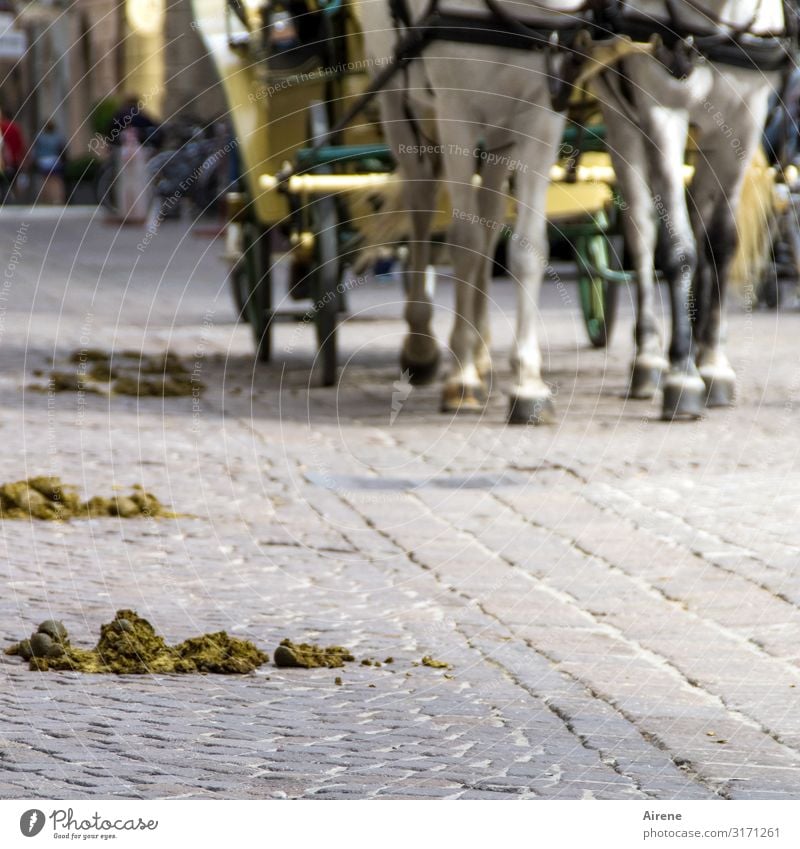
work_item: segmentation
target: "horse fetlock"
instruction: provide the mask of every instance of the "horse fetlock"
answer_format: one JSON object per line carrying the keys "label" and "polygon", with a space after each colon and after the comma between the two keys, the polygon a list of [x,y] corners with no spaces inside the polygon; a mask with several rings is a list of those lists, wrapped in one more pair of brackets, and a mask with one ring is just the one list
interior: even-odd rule
{"label": "horse fetlock", "polygon": [[661,384],[664,373],[668,370],[668,363],[662,355],[638,354],[632,364],[628,394],[628,398],[650,400],[657,392]]}
{"label": "horse fetlock", "polygon": [[663,358],[664,346],[664,342],[660,331],[657,326],[648,326],[637,326],[634,337],[637,356],[646,355]]}
{"label": "horse fetlock", "polygon": [[735,373],[724,351],[718,347],[703,347],[698,350],[695,360],[696,365],[700,373],[714,373],[720,376],[728,375],[735,379]]}
{"label": "horse fetlock", "polygon": [[722,407],[731,406],[734,402],[736,391],[736,374],[722,351],[709,349],[704,354],[702,360],[698,362],[699,373],[704,383],[706,391],[706,407]]}
{"label": "horse fetlock", "polygon": [[482,412],[488,399],[486,387],[481,384],[467,384],[459,382],[447,382],[443,389],[440,410],[444,413]]}
{"label": "horse fetlock", "polygon": [[404,312],[404,317],[409,327],[410,333],[423,334],[429,330],[433,314],[433,306],[431,301],[411,299],[409,295]]}
{"label": "horse fetlock", "polygon": [[475,366],[481,378],[484,379],[492,373],[492,363],[491,354],[488,345],[481,341],[479,344],[475,353]]}
{"label": "horse fetlock", "polygon": [[662,351],[664,346],[662,336],[657,321],[648,314],[638,316],[633,335],[636,348],[638,352],[646,352],[658,353]]}
{"label": "horse fetlock", "polygon": [[439,362],[440,356],[440,347],[433,333],[425,333],[409,332],[404,339],[401,351],[401,362],[411,366],[416,365],[422,367]]}
{"label": "horse fetlock", "polygon": [[400,365],[402,373],[407,376],[410,383],[417,386],[433,382],[437,375],[440,362],[440,353],[438,347],[434,348],[427,358],[418,357],[409,353],[404,345],[400,358]]}

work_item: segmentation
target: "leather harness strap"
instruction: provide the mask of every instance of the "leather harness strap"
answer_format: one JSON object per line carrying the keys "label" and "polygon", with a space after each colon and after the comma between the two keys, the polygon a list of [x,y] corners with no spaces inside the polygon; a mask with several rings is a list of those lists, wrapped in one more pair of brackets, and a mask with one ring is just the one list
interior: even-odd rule
{"label": "leather harness strap", "polygon": [[[701,32],[622,12],[620,0],[586,0],[577,12],[584,16],[568,26],[536,25],[512,17],[493,0],[482,0],[493,15],[481,16],[439,11],[439,0],[431,0],[419,20],[414,21],[405,0],[388,0],[398,37],[392,59],[333,127],[314,142],[311,150],[323,147],[351,122],[396,74],[404,70],[435,40],[505,47],[509,49],[544,50],[549,58],[556,50],[565,54],[560,73],[554,74],[548,60],[553,108],[560,111],[566,108],[575,82],[591,55],[593,38],[628,36],[632,42],[651,42],[654,36],[660,39],[662,49],[652,53],[677,77],[685,77],[695,56],[729,65],[764,71],[784,70],[794,66],[793,54],[797,47],[797,12],[791,0],[784,0],[784,33],[759,35],[739,30],[719,29]],[[290,167],[278,174],[281,184],[295,171]]]}
{"label": "leather harness strap", "polygon": [[665,48],[672,50],[685,44],[687,50],[711,61],[733,66],[768,72],[782,69],[791,59],[792,38],[789,34],[773,35],[755,35],[747,31],[703,30],[693,26],[689,28],[679,22],[669,23],[634,14],[621,15],[615,26],[615,33],[628,36],[635,41],[648,41],[655,35],[659,37]]}
{"label": "leather harness strap", "polygon": [[[585,74],[585,66],[592,63],[593,46],[598,42],[607,45],[621,36],[636,44],[652,43],[651,53],[675,77],[681,79],[689,75],[696,61],[706,60],[732,66],[768,72],[783,70],[792,65],[792,56],[797,44],[797,13],[790,0],[784,0],[785,31],[780,34],[754,34],[750,32],[761,2],[749,23],[735,28],[713,19],[713,26],[707,29],[686,26],[680,20],[675,0],[665,0],[669,21],[661,21],[623,9],[620,0],[586,0],[573,14],[573,20],[566,25],[538,24],[521,20],[508,13],[496,0],[483,0],[489,15],[444,11],[439,8],[439,0],[433,0],[420,21],[414,22],[406,0],[388,0],[396,29],[410,33],[416,30],[419,38],[426,46],[435,40],[525,50],[542,50],[547,52],[549,78],[554,109],[565,109],[575,81]],[[554,72],[555,52],[562,58],[560,72]],[[690,3],[696,10],[700,4]]]}
{"label": "leather harness strap", "polygon": [[[426,27],[430,40],[504,47],[508,49],[535,50],[552,48],[554,44],[560,47],[568,47],[579,32],[585,29],[585,25],[575,25],[568,28],[538,27],[525,27],[525,31],[508,28],[505,23],[490,17],[460,13],[439,12],[427,22]],[[554,33],[558,39],[554,43]]]}

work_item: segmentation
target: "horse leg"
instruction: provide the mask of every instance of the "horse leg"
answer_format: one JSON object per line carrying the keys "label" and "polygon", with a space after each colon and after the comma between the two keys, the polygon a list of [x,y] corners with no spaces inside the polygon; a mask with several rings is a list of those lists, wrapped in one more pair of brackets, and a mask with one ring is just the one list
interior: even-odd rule
{"label": "horse leg", "polygon": [[431,223],[435,209],[437,183],[432,179],[420,182],[407,183],[404,188],[411,222],[411,237],[408,285],[406,296],[405,318],[408,324],[408,333],[404,341],[401,353],[401,369],[408,372],[411,383],[417,385],[429,383],[435,379],[440,359],[440,350],[432,327],[433,311],[433,288],[429,281]]}
{"label": "horse leg", "polygon": [[[724,351],[724,306],[729,269],[737,248],[738,239],[736,213],[749,157],[741,148],[735,149],[723,141],[715,150],[707,153],[702,162],[698,162],[692,186],[692,195],[701,198],[711,198],[704,206],[710,207],[702,219],[702,207],[699,207],[695,222],[696,243],[705,250],[703,274],[698,273],[695,300],[698,313],[696,324],[696,363],[706,388],[706,405],[712,407],[729,406],[734,402],[736,375]],[[757,143],[757,134],[752,140]]]}
{"label": "horse leg", "polygon": [[487,243],[481,271],[477,279],[474,295],[473,311],[478,340],[475,355],[476,367],[482,379],[486,379],[491,373],[492,367],[490,348],[491,339],[490,324],[490,290],[494,257],[498,242],[504,228],[508,201],[507,195],[503,190],[508,171],[504,164],[487,163],[481,171],[482,183],[479,195],[480,216],[492,225],[487,227]]}
{"label": "horse leg", "polygon": [[[671,306],[671,339],[669,351],[670,369],[664,385],[662,416],[666,420],[700,417],[704,404],[705,386],[694,364],[691,316],[692,285],[696,267],[696,248],[686,201],[683,171],[684,155],[688,133],[688,119],[685,113],[661,107],[652,107],[649,116],[649,126],[658,128],[658,134],[647,133],[650,148],[655,210],[660,223],[663,246],[661,265],[669,285]],[[659,138],[659,148],[655,147],[655,138]]]}
{"label": "horse leg", "polygon": [[[482,380],[486,380],[492,373],[489,289],[491,285],[491,275],[493,259],[484,259],[482,272],[477,281],[474,297],[474,307],[475,321],[478,339],[475,354],[475,365]],[[488,255],[493,258],[493,253]]]}
{"label": "horse leg", "polygon": [[656,286],[653,260],[657,241],[657,227],[652,204],[652,196],[649,185],[649,170],[646,143],[639,127],[633,125],[624,113],[614,108],[614,94],[598,80],[598,86],[604,107],[607,145],[612,161],[620,194],[621,217],[626,246],[631,255],[636,277],[637,302],[635,332],[635,352],[631,370],[628,397],[639,399],[651,399],[656,392],[668,365],[663,353],[663,345],[655,313]]}
{"label": "horse leg", "polygon": [[412,384],[419,385],[431,382],[435,378],[440,358],[439,347],[432,328],[433,310],[433,293],[428,281],[428,267],[430,260],[430,235],[432,219],[435,212],[438,181],[435,174],[436,160],[433,154],[419,154],[419,138],[404,106],[404,94],[391,91],[381,97],[381,113],[386,139],[392,148],[403,177],[402,195],[404,207],[408,213],[411,227],[409,253],[409,269],[407,278],[405,315],[408,331],[401,348],[400,365]]}
{"label": "horse leg", "polygon": [[692,305],[694,312],[695,361],[705,385],[707,406],[729,406],[734,400],[736,376],[722,349],[720,337],[720,321],[728,268],[736,250],[737,238],[735,214],[722,187],[730,185],[729,180],[737,181],[737,176],[724,169],[713,152],[703,150],[697,161],[690,194],[692,205],[691,214],[697,249],[697,267],[693,288]]}
{"label": "horse leg", "polygon": [[710,407],[729,406],[734,403],[736,375],[723,349],[724,336],[722,322],[728,271],[738,242],[735,215],[724,196],[715,209],[710,224],[710,252],[707,258],[710,273],[706,277],[705,301],[708,311],[703,321],[696,360],[700,375],[706,388],[706,405]]}
{"label": "horse leg", "polygon": [[546,195],[549,182],[549,170],[563,132],[564,116],[542,109],[537,110],[535,126],[524,136],[525,141],[520,150],[520,162],[526,164],[516,172],[517,215],[515,229],[510,248],[511,270],[518,287],[517,320],[511,363],[516,379],[511,392],[508,420],[511,424],[535,424],[551,422],[555,416],[551,392],[541,375],[541,355],[535,326],[540,288],[549,256],[546,210]]}
{"label": "horse leg", "polygon": [[441,146],[444,151],[444,168],[452,209],[452,220],[448,233],[448,239],[453,270],[455,297],[455,310],[453,327],[450,338],[452,365],[444,386],[441,406],[442,412],[481,411],[486,403],[486,389],[477,368],[475,356],[479,341],[474,312],[476,287],[483,268],[484,229],[480,221],[480,208],[477,189],[472,182],[475,162],[473,157],[464,153],[473,147],[474,125],[460,120],[443,118],[440,114],[439,129]]}
{"label": "horse leg", "polygon": [[712,247],[708,242],[713,233],[708,226],[714,214],[718,191],[718,186],[712,185],[709,178],[713,179],[713,169],[703,154],[696,163],[691,186],[688,193],[691,224],[695,240],[697,261],[691,295],[693,332],[695,344],[695,359],[697,364],[701,356],[702,342],[708,310],[707,298],[710,291],[710,276],[713,272]]}

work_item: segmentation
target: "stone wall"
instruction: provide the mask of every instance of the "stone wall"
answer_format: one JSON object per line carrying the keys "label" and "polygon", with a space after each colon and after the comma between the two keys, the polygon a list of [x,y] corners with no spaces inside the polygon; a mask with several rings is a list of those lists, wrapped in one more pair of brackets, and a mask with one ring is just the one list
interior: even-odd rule
{"label": "stone wall", "polygon": [[[165,33],[165,89],[164,118],[180,114],[190,115],[204,121],[223,116],[227,110],[224,94],[213,65],[207,55],[199,34],[191,25],[193,19],[190,0],[171,0],[166,18]],[[224,10],[220,3],[220,14]]]}

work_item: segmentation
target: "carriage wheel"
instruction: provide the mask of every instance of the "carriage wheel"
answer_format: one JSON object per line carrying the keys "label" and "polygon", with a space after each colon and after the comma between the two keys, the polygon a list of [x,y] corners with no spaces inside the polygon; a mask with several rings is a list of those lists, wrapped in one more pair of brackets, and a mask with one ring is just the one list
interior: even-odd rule
{"label": "carriage wheel", "polygon": [[256,349],[256,357],[259,361],[269,362],[271,354],[271,232],[263,226],[251,221],[243,221],[242,246],[243,254],[232,270],[230,278],[234,298],[240,317],[246,320],[251,328]]}
{"label": "carriage wheel", "polygon": [[341,267],[339,258],[338,215],[333,198],[327,197],[314,201],[311,219],[315,236],[314,309],[322,383],[325,387],[336,384],[337,370],[337,338],[338,315],[342,308]]}
{"label": "carriage wheel", "polygon": [[[337,382],[337,337],[338,313],[343,309],[343,296],[341,284],[341,263],[339,255],[339,238],[338,231],[339,217],[335,199],[330,196],[322,196],[310,202],[309,219],[314,236],[313,311],[316,328],[322,385],[331,386]],[[310,135],[312,140],[327,132],[329,126],[325,104],[321,102],[312,102],[309,111]]]}
{"label": "carriage wheel", "polygon": [[610,339],[616,317],[619,289],[619,284],[608,280],[600,272],[604,269],[621,269],[621,245],[612,244],[604,233],[596,233],[578,237],[575,242],[575,250],[578,267],[578,283],[583,317],[591,344],[598,348],[606,347]]}

